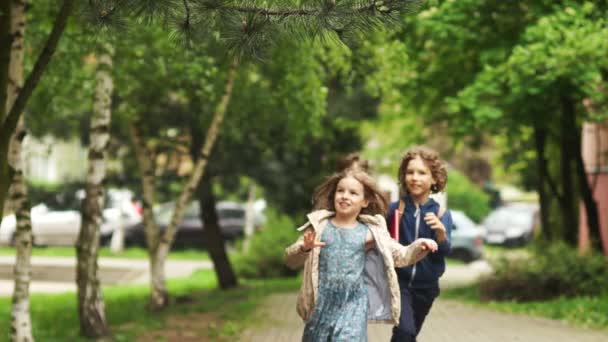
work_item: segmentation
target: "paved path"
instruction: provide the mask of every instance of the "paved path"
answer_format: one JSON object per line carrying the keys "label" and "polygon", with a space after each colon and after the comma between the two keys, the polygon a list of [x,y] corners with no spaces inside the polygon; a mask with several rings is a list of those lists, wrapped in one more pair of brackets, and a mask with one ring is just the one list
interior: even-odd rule
{"label": "paved path", "polygon": [[[419,342],[527,342],[608,342],[608,332],[580,329],[553,320],[501,313],[486,309],[473,307],[459,302],[439,298],[434,305],[419,338]],[[301,339],[303,324],[295,312],[296,293],[272,295],[258,312],[261,324],[242,333],[240,342],[295,342]],[[474,264],[470,266],[450,266],[441,285],[444,288],[460,285],[473,280],[488,268],[482,264]],[[392,326],[372,323],[369,327],[368,336],[370,342],[390,341]]]}
{"label": "paved path", "polygon": [[[557,321],[539,318],[533,318],[523,315],[512,315],[475,307],[454,301],[438,299],[429,315],[419,338],[419,342],[523,342],[527,341],[536,342],[608,342],[608,332],[597,331],[574,328]],[[268,341],[283,342],[300,342],[303,324],[295,312],[296,293],[272,295],[259,312],[260,317],[268,320],[260,325],[245,332],[239,341],[244,342],[264,342]],[[368,337],[370,342],[383,341],[390,341],[391,333],[391,326],[378,324],[369,325]]]}
{"label": "paved path", "polygon": [[[56,293],[76,290],[75,283],[75,269],[76,261],[75,257],[32,257],[32,281],[30,287],[30,293]],[[100,258],[98,262],[100,279],[103,284],[136,284],[149,283],[149,267],[148,260],[142,259]],[[208,260],[199,261],[185,260],[167,260],[165,267],[165,274],[167,278],[175,278],[188,276],[198,269],[212,269],[212,262]],[[0,256],[0,296],[12,296],[13,282],[12,278],[15,256]]]}

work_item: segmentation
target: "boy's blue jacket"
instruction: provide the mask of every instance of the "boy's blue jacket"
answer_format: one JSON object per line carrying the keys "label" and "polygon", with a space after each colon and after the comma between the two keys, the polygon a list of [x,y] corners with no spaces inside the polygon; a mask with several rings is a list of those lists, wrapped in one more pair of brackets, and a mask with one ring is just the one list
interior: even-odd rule
{"label": "boy's blue jacket", "polygon": [[[451,247],[451,237],[452,219],[450,211],[446,210],[440,220],[446,228],[446,240],[438,244],[438,251],[434,253],[430,253],[424,258],[415,264],[407,267],[396,269],[400,285],[404,286],[408,285],[414,288],[428,288],[438,286],[438,280],[445,271],[445,257],[450,253]],[[418,238],[430,238],[436,240],[435,233],[423,219],[426,213],[433,212],[436,216],[439,211],[439,205],[435,200],[430,199],[420,207],[420,220],[418,230],[418,234],[416,237],[416,206],[411,198],[407,195],[401,198],[406,202],[405,211],[401,218],[399,230],[399,242],[403,245],[408,245]],[[393,220],[393,216],[400,203],[397,201],[390,204],[387,216],[387,221],[391,227]]]}

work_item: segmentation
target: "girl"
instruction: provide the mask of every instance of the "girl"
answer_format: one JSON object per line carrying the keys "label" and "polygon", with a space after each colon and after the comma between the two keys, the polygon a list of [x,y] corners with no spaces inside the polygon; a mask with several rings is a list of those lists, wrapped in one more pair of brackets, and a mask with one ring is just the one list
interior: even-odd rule
{"label": "girl", "polygon": [[393,327],[392,342],[402,342],[415,341],[418,334],[435,298],[439,295],[439,287],[438,280],[445,270],[445,257],[450,253],[450,238],[452,222],[450,212],[441,209],[438,203],[430,197],[431,193],[436,193],[443,190],[447,182],[447,173],[446,168],[436,152],[426,147],[419,146],[409,149],[402,158],[398,173],[398,178],[402,195],[400,201],[390,204],[387,220],[392,223],[397,207],[399,238],[399,243],[407,245],[420,238],[430,238],[438,243],[438,252],[428,256],[412,266],[397,270],[401,295],[401,316],[398,326]]}
{"label": "girl", "polygon": [[420,239],[405,247],[392,240],[388,234],[384,217],[380,214],[385,212],[386,200],[380,195],[372,178],[360,169],[350,169],[332,176],[317,188],[314,195],[315,211],[308,215],[308,222],[297,229],[304,232],[303,236],[285,250],[286,264],[293,269],[304,265],[303,280],[297,303],[297,312],[306,323],[302,341],[367,341],[367,320],[397,324],[399,318],[400,302],[397,278],[394,268],[412,264],[423,257],[430,251],[435,252],[438,246],[432,239]]}

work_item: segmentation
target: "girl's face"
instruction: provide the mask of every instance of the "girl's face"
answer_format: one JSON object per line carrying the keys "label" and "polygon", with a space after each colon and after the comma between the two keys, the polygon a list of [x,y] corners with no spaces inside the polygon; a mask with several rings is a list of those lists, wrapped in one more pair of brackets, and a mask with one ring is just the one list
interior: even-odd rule
{"label": "girl's face", "polygon": [[368,206],[369,202],[365,197],[364,188],[362,184],[359,181],[352,177],[346,177],[339,180],[334,197],[334,205],[337,214],[344,216],[354,216],[358,215],[360,211]]}
{"label": "girl's face", "polygon": [[415,158],[409,161],[405,175],[405,183],[409,194],[415,198],[423,198],[430,195],[432,185],[436,183],[432,176],[431,170],[419,156],[416,156]]}

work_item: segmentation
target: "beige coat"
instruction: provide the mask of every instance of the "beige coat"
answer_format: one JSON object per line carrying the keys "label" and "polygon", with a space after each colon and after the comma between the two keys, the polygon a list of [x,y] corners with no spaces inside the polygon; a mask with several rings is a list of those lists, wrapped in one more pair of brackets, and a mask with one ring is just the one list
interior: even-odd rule
{"label": "beige coat", "polygon": [[[400,292],[396,273],[394,267],[404,267],[417,262],[427,254],[422,248],[419,240],[408,246],[403,246],[391,238],[387,230],[385,218],[381,215],[359,215],[359,221],[368,225],[375,243],[375,248],[367,252],[364,274],[365,285],[367,286],[369,303],[369,310],[368,321],[398,325],[400,313]],[[301,238],[285,250],[285,262],[289,267],[294,269],[304,266],[303,280],[297,301],[297,312],[304,321],[308,321],[311,317],[317,300],[319,259],[320,247],[308,252],[302,252],[303,238]],[[308,229],[314,229],[319,240],[329,218],[335,216],[333,212],[325,210],[318,210],[307,215],[309,221],[297,229],[301,231]]]}

